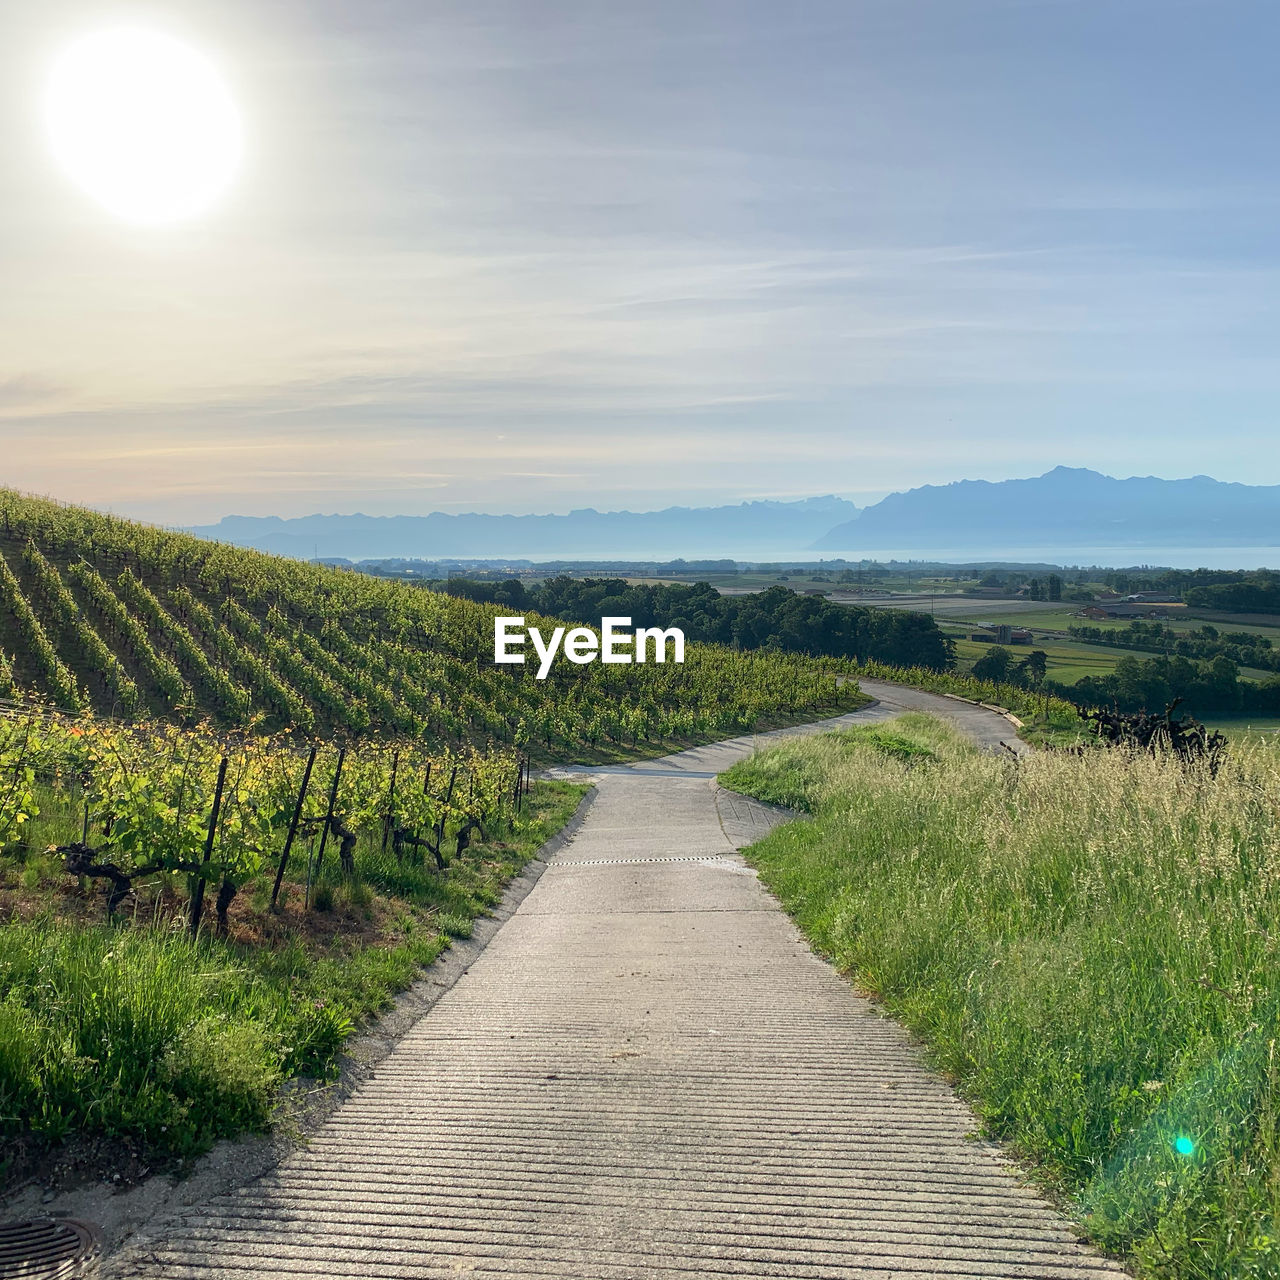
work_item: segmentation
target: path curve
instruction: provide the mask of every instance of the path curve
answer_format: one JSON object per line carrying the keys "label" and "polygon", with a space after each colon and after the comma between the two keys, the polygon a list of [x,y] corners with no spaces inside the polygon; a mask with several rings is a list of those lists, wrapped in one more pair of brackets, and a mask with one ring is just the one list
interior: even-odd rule
{"label": "path curve", "polygon": [[842,715],[756,734],[749,734],[690,749],[653,760],[613,766],[565,766],[547,771],[553,777],[591,776],[701,776],[711,778],[769,742],[788,737],[808,735],[859,724],[881,722],[911,711],[922,711],[949,721],[986,751],[1022,754],[1032,749],[1017,736],[1015,726],[1004,715],[974,703],[884,681],[859,678],[859,688],[875,700],[872,704]]}
{"label": "path curve", "polygon": [[[479,958],[312,1140],[272,1174],[190,1215],[164,1238],[115,1261],[108,1274],[137,1277],[557,1277],[590,1280],[686,1280],[720,1276],[831,1280],[885,1280],[903,1276],[1091,1280],[1124,1273],[1077,1242],[1067,1223],[1024,1186],[996,1149],[968,1137],[976,1122],[897,1024],[882,1017],[810,949],[736,851],[778,820],[775,811],[717,790],[710,776],[759,742],[749,737],[624,768],[594,770],[598,793],[585,821]],[[872,722],[921,704],[913,691],[865,683],[882,701],[835,723]],[[979,724],[996,751],[1006,731],[953,704],[945,713]]]}

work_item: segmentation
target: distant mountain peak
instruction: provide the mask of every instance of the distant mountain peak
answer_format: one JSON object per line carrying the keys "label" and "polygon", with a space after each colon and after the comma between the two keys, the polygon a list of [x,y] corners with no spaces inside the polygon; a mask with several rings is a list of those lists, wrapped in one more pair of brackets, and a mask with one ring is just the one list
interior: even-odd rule
{"label": "distant mountain peak", "polygon": [[1095,546],[1141,546],[1280,545],[1280,486],[1247,486],[1202,476],[1173,480],[1150,476],[1118,478],[1087,468],[1060,465],[1036,477],[998,481],[964,480],[941,486],[924,486],[890,495],[815,541],[811,549],[859,554],[885,549],[964,547],[1058,547],[1062,554]]}

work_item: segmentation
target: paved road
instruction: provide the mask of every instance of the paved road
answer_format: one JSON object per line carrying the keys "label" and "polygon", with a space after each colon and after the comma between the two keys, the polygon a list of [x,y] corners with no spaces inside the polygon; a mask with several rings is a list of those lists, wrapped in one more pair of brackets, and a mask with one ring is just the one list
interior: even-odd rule
{"label": "paved road", "polygon": [[[1065,1223],[1017,1181],[995,1151],[966,1137],[975,1121],[896,1024],[883,1018],[808,947],[735,851],[778,820],[768,808],[717,791],[707,775],[751,748],[748,738],[625,769],[598,772],[598,793],[585,821],[475,963],[303,1151],[266,1178],[201,1210],[162,1240],[110,1268],[114,1275],[161,1277],[572,1277],[578,1280],[676,1280],[720,1276],[834,1280],[885,1280],[898,1276],[1090,1279],[1122,1273],[1075,1242]],[[875,720],[920,697],[889,687],[889,701],[843,720]],[[980,724],[988,742],[1008,731],[990,719]]]}
{"label": "paved road", "polygon": [[910,711],[924,711],[951,721],[985,750],[1021,754],[1031,749],[1016,736],[1016,727],[1003,716],[978,705],[887,682],[860,678],[858,686],[876,702],[853,713],[762,734],[746,735],[650,761],[629,765],[605,766],[576,766],[550,771],[556,776],[697,776],[712,778],[757,748],[780,738],[816,733],[846,726],[884,721]]}

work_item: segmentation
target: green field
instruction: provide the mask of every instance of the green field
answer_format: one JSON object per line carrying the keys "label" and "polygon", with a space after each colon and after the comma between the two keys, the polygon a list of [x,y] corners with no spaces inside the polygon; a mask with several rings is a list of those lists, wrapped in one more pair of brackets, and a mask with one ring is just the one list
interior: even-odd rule
{"label": "green field", "polygon": [[1205,722],[1208,728],[1218,730],[1234,739],[1242,739],[1259,736],[1269,738],[1280,733],[1280,717],[1253,717],[1248,719],[1236,720],[1209,719]]}
{"label": "green field", "polygon": [[[1009,646],[1010,652],[1017,661],[1034,649],[1043,651],[1048,659],[1047,675],[1049,679],[1070,685],[1083,677],[1105,675],[1114,670],[1118,661],[1125,656],[1143,660],[1155,656],[1148,652],[1037,636],[1033,643]],[[970,641],[947,629],[953,635],[957,658],[957,670],[970,670],[974,662],[985,654],[995,641]],[[1259,669],[1245,667],[1240,669],[1240,676],[1245,679],[1264,680],[1271,678],[1275,673]]]}
{"label": "green field", "polygon": [[1064,630],[1070,625],[1078,625],[1081,620],[1073,616],[1079,605],[1064,606],[1057,603],[1000,599],[976,599],[972,597],[939,597],[932,599],[890,599],[874,601],[879,607],[904,608],[934,616],[941,623],[951,623],[1025,626]]}
{"label": "green field", "polygon": [[[1097,620],[1078,617],[1073,613],[1059,610],[1035,615],[1029,619],[1026,614],[1008,613],[994,613],[982,619],[996,624],[1005,623],[1015,626],[1029,626],[1035,629],[1058,630],[1065,631],[1072,626],[1089,626],[1120,631],[1127,630],[1129,619],[1107,619]],[[1213,623],[1220,631],[1227,630],[1246,632],[1263,636],[1280,646],[1280,628],[1256,622],[1224,623],[1219,615],[1213,615]],[[1197,612],[1183,614],[1171,612],[1158,621],[1178,633],[1196,630],[1204,626],[1210,617]]]}
{"label": "green field", "polygon": [[[1033,643],[1009,646],[1009,652],[1018,661],[1034,649],[1042,650],[1048,658],[1047,677],[1068,685],[1085,676],[1104,675],[1113,671],[1118,660],[1131,651],[1098,646],[1049,641],[1038,639]],[[993,642],[976,642],[965,639],[955,639],[958,669],[970,670],[974,662],[987,652]]]}

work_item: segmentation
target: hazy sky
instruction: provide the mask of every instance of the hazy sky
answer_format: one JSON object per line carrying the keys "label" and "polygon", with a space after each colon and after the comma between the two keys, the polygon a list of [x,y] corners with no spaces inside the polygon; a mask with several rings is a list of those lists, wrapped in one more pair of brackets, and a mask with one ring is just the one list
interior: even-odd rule
{"label": "hazy sky", "polygon": [[[857,499],[916,484],[1033,474],[1062,462],[1106,471],[1280,483],[1280,177],[1277,172],[1279,7],[1271,0],[659,0],[451,0],[239,0],[124,6],[47,0],[5,7],[0,23],[0,482],[176,524],[238,514],[614,508],[840,493]],[[249,159],[222,206],[182,229],[141,230],[113,221],[51,166],[38,112],[49,59],[77,33],[123,20],[155,26],[204,49],[229,78],[247,124]]]}

